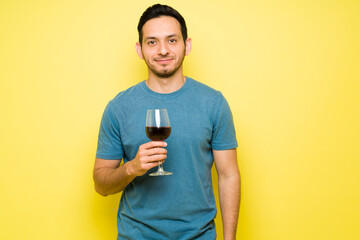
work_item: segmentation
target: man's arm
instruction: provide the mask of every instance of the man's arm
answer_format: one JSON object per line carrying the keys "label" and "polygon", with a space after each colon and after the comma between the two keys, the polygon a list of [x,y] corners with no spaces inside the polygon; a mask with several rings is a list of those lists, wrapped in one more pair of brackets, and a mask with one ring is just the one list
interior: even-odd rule
{"label": "man's arm", "polygon": [[219,198],[223,224],[223,230],[224,240],[236,240],[236,232],[239,212],[240,200],[240,174],[237,162],[237,153],[235,148],[230,150],[220,150],[222,151],[213,150],[214,159],[215,165],[218,175]]}
{"label": "man's arm", "polygon": [[127,163],[120,165],[121,160],[108,160],[104,159],[96,158],[94,167],[93,176],[95,187],[96,192],[104,196],[114,194],[123,191],[125,188],[135,177],[144,175],[148,170],[156,166],[160,163],[163,163],[166,157],[167,151],[164,147],[166,147],[167,143],[158,141],[153,141],[144,144],[140,146],[136,156],[133,160],[127,162]]}

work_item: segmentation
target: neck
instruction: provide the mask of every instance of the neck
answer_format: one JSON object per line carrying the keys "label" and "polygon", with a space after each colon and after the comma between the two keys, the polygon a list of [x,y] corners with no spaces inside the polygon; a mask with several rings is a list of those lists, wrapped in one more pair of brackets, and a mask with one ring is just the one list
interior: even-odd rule
{"label": "neck", "polygon": [[178,90],[184,85],[186,78],[183,74],[182,71],[178,71],[178,72],[171,76],[166,78],[162,78],[151,73],[149,73],[148,81],[147,79],[146,82],[147,85],[152,91],[160,93],[170,93],[174,92]]}

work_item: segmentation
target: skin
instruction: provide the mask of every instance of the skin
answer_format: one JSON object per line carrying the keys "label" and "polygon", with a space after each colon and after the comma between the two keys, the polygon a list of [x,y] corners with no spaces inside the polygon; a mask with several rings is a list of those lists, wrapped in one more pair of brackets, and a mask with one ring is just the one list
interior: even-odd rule
{"label": "skin", "polygon": [[136,50],[139,57],[144,60],[148,67],[148,80],[146,81],[150,89],[156,92],[163,93],[171,93],[181,88],[185,81],[185,77],[183,74],[183,64],[184,57],[190,53],[192,46],[192,42],[190,38],[186,38],[185,43],[182,37],[180,23],[174,18],[166,16],[155,18],[146,22],[143,27],[143,35],[142,44],[136,42]]}
{"label": "skin", "polygon": [[219,151],[213,150],[214,161],[218,176],[218,183],[220,206],[222,216],[223,228],[223,234],[224,240],[236,240],[236,232],[238,220],[240,203],[240,174],[237,161],[237,154],[236,149],[232,149],[228,150],[223,150]]}
{"label": "skin", "polygon": [[[136,50],[140,58],[143,59],[148,67],[148,78],[146,82],[149,88],[154,91],[160,93],[170,93],[176,91],[182,87],[186,79],[183,73],[183,64],[184,57],[190,53],[192,45],[191,39],[187,38],[184,43],[179,22],[174,18],[165,16],[148,20],[143,27],[143,35],[142,44],[136,42]],[[140,145],[136,157],[127,163],[121,164],[121,159],[108,160],[96,158],[93,174],[95,189],[99,194],[105,196],[121,192],[135,177],[144,175],[150,169],[165,161],[167,155],[166,142],[153,141]],[[235,240],[239,209],[240,199],[240,175],[237,162],[236,149],[218,151],[213,150],[214,161],[218,176],[219,193],[220,205],[224,230],[223,234],[225,240]]]}

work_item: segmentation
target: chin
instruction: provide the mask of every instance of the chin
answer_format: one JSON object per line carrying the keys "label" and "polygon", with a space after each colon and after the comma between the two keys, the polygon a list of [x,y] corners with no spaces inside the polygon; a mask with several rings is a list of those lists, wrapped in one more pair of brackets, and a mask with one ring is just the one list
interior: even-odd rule
{"label": "chin", "polygon": [[155,72],[155,75],[161,78],[168,78],[174,75],[176,73],[174,72],[165,72],[161,73],[157,72],[156,74]]}

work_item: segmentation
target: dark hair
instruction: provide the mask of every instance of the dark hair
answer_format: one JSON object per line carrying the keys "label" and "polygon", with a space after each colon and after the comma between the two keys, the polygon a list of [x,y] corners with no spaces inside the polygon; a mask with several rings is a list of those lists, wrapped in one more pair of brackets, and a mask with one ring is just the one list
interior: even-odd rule
{"label": "dark hair", "polygon": [[147,8],[140,18],[137,29],[138,29],[139,37],[139,41],[141,45],[142,43],[143,34],[142,29],[143,27],[146,22],[151,19],[163,16],[169,16],[173,17],[180,23],[182,36],[184,41],[184,43],[187,38],[187,29],[186,24],[184,19],[178,11],[167,5],[156,4]]}

